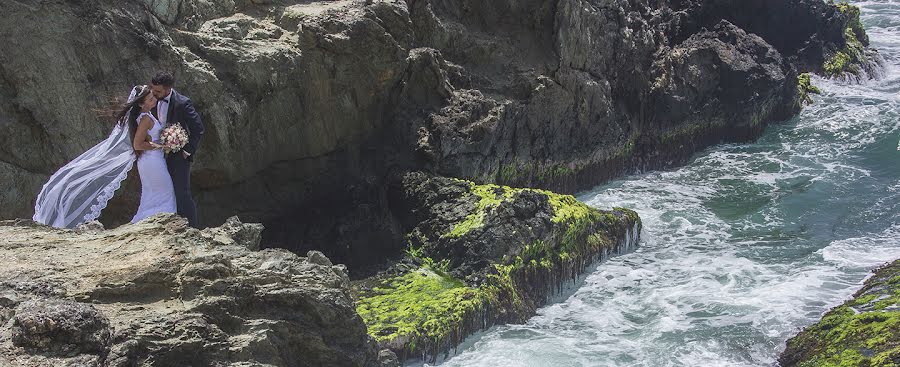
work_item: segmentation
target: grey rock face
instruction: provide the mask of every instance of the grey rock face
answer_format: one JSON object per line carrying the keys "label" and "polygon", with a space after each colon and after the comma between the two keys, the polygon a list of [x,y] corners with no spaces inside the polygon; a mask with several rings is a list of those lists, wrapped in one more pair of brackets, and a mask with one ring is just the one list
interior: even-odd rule
{"label": "grey rock face", "polygon": [[218,227],[205,229],[201,232],[201,236],[212,239],[215,242],[224,245],[235,245],[247,248],[249,250],[254,251],[259,250],[262,232],[264,228],[261,224],[255,223],[242,223],[236,215],[227,219],[225,223]]}
{"label": "grey rock face", "polygon": [[80,232],[95,231],[101,231],[105,229],[102,223],[98,221],[95,220],[90,222],[84,223],[76,227],[75,230]]}
{"label": "grey rock face", "polygon": [[108,319],[91,305],[69,301],[55,300],[32,300],[20,304],[16,310],[11,332],[13,345],[24,348],[35,353],[44,353],[55,356],[68,357],[76,356],[80,354],[105,354],[110,338],[111,331]]}
{"label": "grey rock face", "polygon": [[[228,335],[216,325],[209,322],[205,316],[200,314],[180,314],[146,320],[139,324],[118,332],[114,339],[115,343],[107,359],[109,366],[128,366],[138,361],[153,365],[187,365],[206,366],[227,365],[230,358],[228,352],[229,348]],[[253,360],[252,356],[234,356]]]}

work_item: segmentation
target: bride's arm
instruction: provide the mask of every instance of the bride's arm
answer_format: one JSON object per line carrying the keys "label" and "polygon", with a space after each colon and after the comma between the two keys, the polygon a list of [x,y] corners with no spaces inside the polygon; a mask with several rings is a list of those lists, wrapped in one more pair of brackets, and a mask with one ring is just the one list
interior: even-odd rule
{"label": "bride's arm", "polygon": [[148,133],[149,129],[153,126],[153,123],[148,116],[143,116],[135,133],[133,144],[134,150],[151,150],[156,149],[153,143],[148,141]]}

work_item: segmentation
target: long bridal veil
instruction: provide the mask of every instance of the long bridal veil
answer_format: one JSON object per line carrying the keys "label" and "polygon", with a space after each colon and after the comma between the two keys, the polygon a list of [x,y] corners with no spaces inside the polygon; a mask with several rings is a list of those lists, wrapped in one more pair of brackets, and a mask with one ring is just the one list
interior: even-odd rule
{"label": "long bridal veil", "polygon": [[[61,228],[73,228],[80,224],[94,220],[98,217],[132,168],[136,159],[131,141],[126,117],[119,121],[107,138],[64,166],[51,176],[37,198],[33,220],[48,225]],[[137,91],[134,87],[127,101],[132,101]]]}

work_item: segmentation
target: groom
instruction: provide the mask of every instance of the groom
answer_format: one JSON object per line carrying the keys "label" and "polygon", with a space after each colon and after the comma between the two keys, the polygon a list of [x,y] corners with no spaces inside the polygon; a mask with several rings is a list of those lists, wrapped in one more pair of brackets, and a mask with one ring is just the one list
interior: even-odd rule
{"label": "groom", "polygon": [[151,80],[151,92],[158,100],[156,108],[151,111],[164,126],[176,123],[180,124],[189,135],[188,141],[181,151],[169,153],[166,159],[169,172],[173,182],[176,199],[177,213],[187,219],[191,227],[198,228],[198,223],[196,209],[190,189],[190,165],[193,161],[201,137],[204,133],[204,128],[200,117],[189,98],[176,92],[173,88],[175,83],[173,75],[167,72],[158,72]]}

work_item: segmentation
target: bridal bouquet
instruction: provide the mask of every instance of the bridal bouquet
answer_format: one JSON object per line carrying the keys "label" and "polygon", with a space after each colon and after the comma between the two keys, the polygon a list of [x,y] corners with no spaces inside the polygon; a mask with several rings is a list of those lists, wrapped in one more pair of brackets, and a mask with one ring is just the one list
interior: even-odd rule
{"label": "bridal bouquet", "polygon": [[167,153],[176,152],[182,149],[188,140],[188,135],[184,128],[179,123],[168,125],[160,134],[160,139],[164,152]]}

